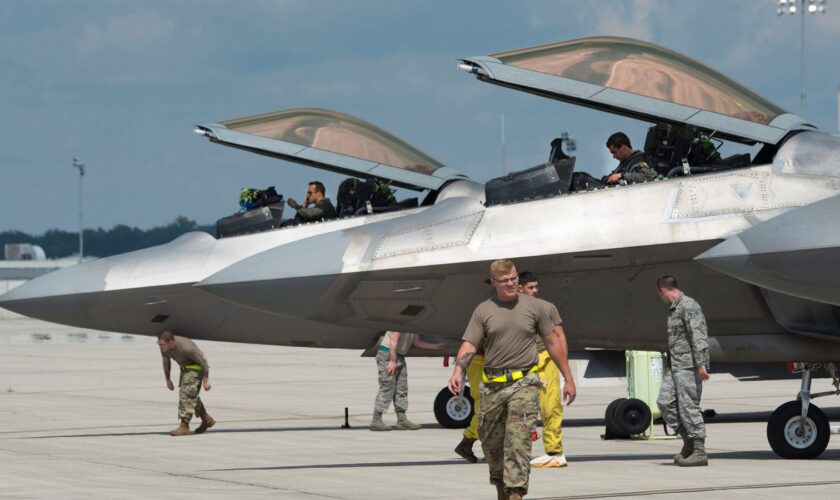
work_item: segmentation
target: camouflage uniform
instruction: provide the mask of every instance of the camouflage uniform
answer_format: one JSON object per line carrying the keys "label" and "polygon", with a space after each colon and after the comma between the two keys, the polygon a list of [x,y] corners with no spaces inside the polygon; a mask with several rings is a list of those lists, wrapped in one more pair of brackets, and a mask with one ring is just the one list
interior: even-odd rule
{"label": "camouflage uniform", "polygon": [[657,175],[655,170],[648,165],[644,152],[640,151],[635,151],[632,156],[620,163],[616,169],[611,173],[622,173],[622,179],[629,183],[635,183],[653,180]]}
{"label": "camouflage uniform", "polygon": [[390,353],[379,349],[376,356],[379,378],[379,391],[375,400],[375,411],[381,413],[385,413],[393,400],[396,413],[403,413],[407,411],[408,407],[408,394],[407,371],[404,355],[397,355],[397,365],[394,374],[389,376],[386,372],[390,357]]}
{"label": "camouflage uniform", "polygon": [[206,414],[204,406],[199,396],[203,377],[203,373],[198,371],[190,370],[182,368],[180,372],[179,385],[179,398],[178,415],[179,419],[189,421],[193,415],[200,417]]}
{"label": "camouflage uniform", "polygon": [[[481,384],[481,402],[479,410],[479,435],[484,453],[489,466],[491,483],[508,488],[521,488],[527,491],[529,478],[532,444],[530,436],[536,425],[539,414],[538,398],[541,382],[536,373],[532,373],[517,381],[506,383]],[[488,376],[495,375],[491,369],[486,369]]]}
{"label": "camouflage uniform", "polygon": [[697,368],[702,365],[709,369],[708,334],[705,318],[699,305],[695,300],[681,293],[670,307],[667,323],[669,335],[669,367],[665,375],[657,401],[662,417],[666,424],[679,434],[690,439],[705,439],[705,427],[700,406],[702,390],[702,381],[697,373]]}

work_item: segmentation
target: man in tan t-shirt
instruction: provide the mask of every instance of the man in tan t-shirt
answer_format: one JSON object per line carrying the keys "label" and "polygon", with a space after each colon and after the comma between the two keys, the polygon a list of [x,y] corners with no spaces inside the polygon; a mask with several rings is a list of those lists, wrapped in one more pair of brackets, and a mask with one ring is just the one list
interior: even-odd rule
{"label": "man in tan t-shirt", "polygon": [[169,432],[173,436],[181,436],[189,433],[189,423],[193,415],[198,416],[202,422],[195,431],[196,434],[201,434],[214,425],[215,421],[206,411],[199,395],[202,384],[206,392],[211,389],[209,378],[209,365],[203,353],[192,340],[180,336],[176,336],[169,330],[165,330],[158,335],[158,343],[162,357],[163,369],[166,383],[168,390],[174,390],[174,386],[170,378],[171,364],[171,359],[175,360],[180,367],[179,388],[179,401],[178,414],[180,421],[180,426]]}
{"label": "man in tan t-shirt", "polygon": [[460,393],[464,372],[479,347],[484,349],[485,364],[479,412],[479,435],[489,468],[491,484],[496,485],[498,498],[520,499],[527,493],[530,468],[531,441],[530,434],[536,427],[540,381],[536,374],[538,358],[536,343],[537,334],[542,337],[549,354],[567,378],[563,392],[567,404],[571,404],[577,393],[569,370],[567,349],[548,312],[550,304],[542,300],[518,293],[518,276],[513,262],[506,260],[497,260],[490,265],[490,275],[496,296],[481,303],[476,308],[465,331],[449,386],[453,394]]}

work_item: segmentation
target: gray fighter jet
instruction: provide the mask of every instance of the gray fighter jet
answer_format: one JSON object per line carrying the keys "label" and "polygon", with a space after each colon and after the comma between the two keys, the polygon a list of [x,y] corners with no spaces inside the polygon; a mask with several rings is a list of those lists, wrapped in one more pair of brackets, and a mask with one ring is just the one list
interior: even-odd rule
{"label": "gray fighter jet", "polygon": [[[298,346],[369,348],[382,330],[402,330],[453,339],[459,338],[474,306],[489,294],[484,282],[489,261],[506,257],[541,276],[542,294],[564,313],[571,348],[665,350],[664,310],[655,293],[656,278],[671,273],[702,304],[709,324],[712,362],[799,362],[803,372],[802,388],[796,399],[779,407],[768,422],[768,440],[779,455],[792,458],[817,457],[827,445],[831,430],[825,415],[809,399],[838,392],[811,394],[811,370],[826,366],[840,388],[840,376],[832,363],[840,358],[840,293],[834,264],[840,237],[836,221],[840,205],[840,141],[697,61],[656,45],[624,38],[594,37],[464,59],[459,67],[482,81],[652,123],[644,148],[660,180],[606,188],[556,146],[547,163],[480,184],[471,180],[380,129],[352,117],[322,110],[293,110],[198,126],[197,132],[218,143],[364,179],[378,178],[426,193],[418,204],[375,206],[353,189],[339,195],[340,219],[218,239],[202,233],[188,234],[166,245],[90,262],[41,277],[0,297],[0,305],[32,317],[90,328],[153,335],[165,326],[195,338]],[[723,141],[762,146],[758,153],[721,158],[718,148]]]}

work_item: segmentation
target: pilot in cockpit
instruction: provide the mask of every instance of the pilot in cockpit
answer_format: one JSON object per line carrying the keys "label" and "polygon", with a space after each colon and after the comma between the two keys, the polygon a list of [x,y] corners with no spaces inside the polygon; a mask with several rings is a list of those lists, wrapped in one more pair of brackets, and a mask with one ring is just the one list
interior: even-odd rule
{"label": "pilot in cockpit", "polygon": [[296,210],[296,215],[294,219],[295,224],[303,222],[314,222],[324,220],[333,219],[337,217],[337,213],[332,203],[325,195],[325,188],[322,182],[317,181],[313,181],[308,184],[307,194],[302,204],[293,199],[289,199],[287,203],[292,208]]}
{"label": "pilot in cockpit", "polygon": [[604,177],[602,180],[607,185],[625,184],[649,181],[654,179],[657,175],[655,170],[649,166],[645,153],[641,151],[634,150],[627,135],[622,132],[616,132],[608,138],[606,145],[613,157],[620,162],[616,169],[609,175]]}

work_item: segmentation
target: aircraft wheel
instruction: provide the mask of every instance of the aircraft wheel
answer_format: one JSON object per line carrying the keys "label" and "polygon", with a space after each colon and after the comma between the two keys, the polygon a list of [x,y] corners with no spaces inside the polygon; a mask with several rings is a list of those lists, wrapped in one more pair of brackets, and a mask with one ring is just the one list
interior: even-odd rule
{"label": "aircraft wheel", "polygon": [[645,402],[638,399],[627,399],[619,403],[615,409],[615,418],[624,430],[626,434],[641,434],[649,427],[651,420],[651,410]]}
{"label": "aircraft wheel", "polygon": [[768,421],[767,430],[767,437],[770,445],[774,452],[782,458],[797,459],[805,459],[816,458],[824,451],[828,444],[831,430],[829,422],[823,411],[812,403],[809,406],[806,418],[802,422],[800,401],[796,400],[782,404],[775,410]]}
{"label": "aircraft wheel", "polygon": [[622,426],[620,421],[616,416],[616,410],[618,406],[628,399],[624,398],[619,398],[610,403],[607,407],[605,413],[605,421],[607,430],[614,436],[625,436],[628,434]]}
{"label": "aircraft wheel", "polygon": [[469,388],[467,385],[461,395],[454,395],[449,391],[448,387],[444,387],[438,394],[434,402],[434,412],[436,419],[440,425],[446,428],[467,428],[474,413],[474,406],[473,401],[469,393]]}

